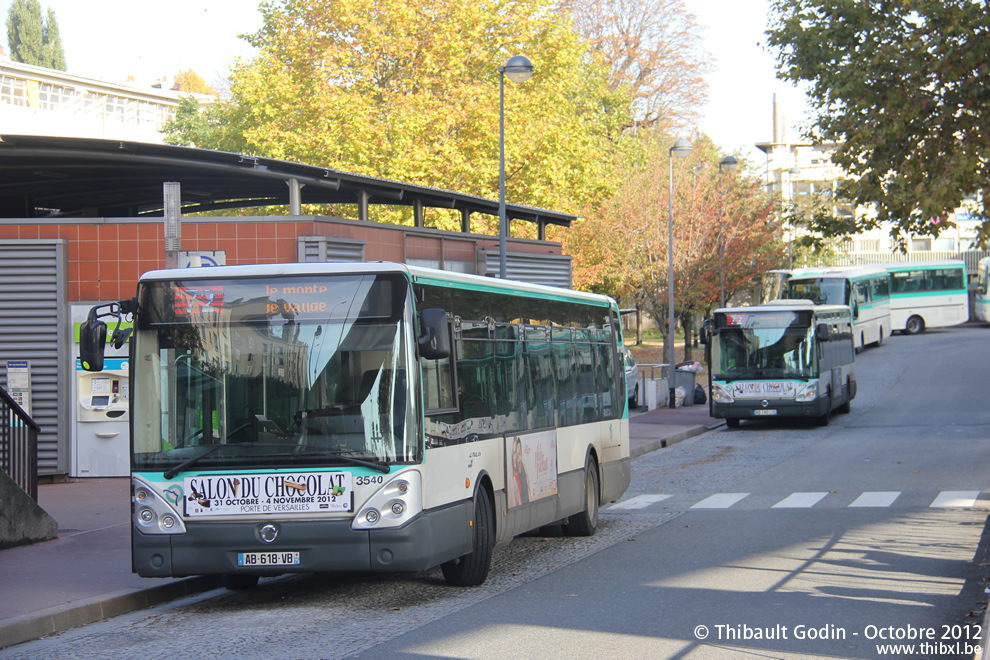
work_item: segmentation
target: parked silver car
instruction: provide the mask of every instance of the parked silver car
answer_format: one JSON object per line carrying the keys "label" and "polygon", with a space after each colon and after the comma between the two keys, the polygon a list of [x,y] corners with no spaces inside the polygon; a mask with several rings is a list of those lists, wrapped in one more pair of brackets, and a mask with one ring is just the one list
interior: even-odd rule
{"label": "parked silver car", "polygon": [[637,363],[634,356],[629,348],[624,348],[624,358],[627,389],[627,394],[630,409],[635,408],[639,406],[639,376]]}

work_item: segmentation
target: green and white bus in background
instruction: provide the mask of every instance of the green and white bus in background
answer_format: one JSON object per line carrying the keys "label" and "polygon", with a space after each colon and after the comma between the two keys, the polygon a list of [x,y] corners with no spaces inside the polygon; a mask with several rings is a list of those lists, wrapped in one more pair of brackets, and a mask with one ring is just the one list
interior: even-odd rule
{"label": "green and white bus in background", "polygon": [[854,347],[857,352],[869,345],[879,346],[891,331],[891,300],[888,274],[886,270],[867,267],[838,267],[834,268],[812,269],[792,273],[784,286],[781,299],[805,299],[813,301],[817,305],[836,304],[849,306],[852,313]]}
{"label": "green and white bus in background", "polygon": [[706,345],[706,357],[711,378],[712,416],[726,420],[728,427],[737,427],[742,420],[789,418],[807,418],[826,426],[833,411],[848,413],[857,390],[851,309],[843,305],[814,305],[811,301],[793,300],[748,307],[716,309],[702,331],[701,339]]}
{"label": "green and white bus in background", "polygon": [[294,572],[369,571],[418,571],[440,566],[448,584],[477,585],[487,578],[494,544],[554,522],[568,535],[592,535],[597,528],[599,506],[620,497],[630,483],[628,413],[618,308],[610,297],[389,263],[361,264],[284,264],[153,271],[141,277],[134,300],[94,307],[80,335],[84,368],[100,371],[109,318],[119,323],[110,340],[121,346],[128,338],[118,321],[132,313],[134,333],[130,340],[132,532],[133,571],[145,578],[219,574],[230,588],[250,588],[262,576]]}
{"label": "green and white bus in background", "polygon": [[969,298],[965,263],[960,260],[945,260],[943,261],[894,263],[883,266],[888,272],[890,279],[892,329],[910,334],[922,333],[926,328],[955,326],[964,323],[969,320]]}
{"label": "green and white bus in background", "polygon": [[990,257],[982,258],[978,263],[978,271],[977,288],[975,293],[973,314],[975,319],[986,322],[990,322]]}

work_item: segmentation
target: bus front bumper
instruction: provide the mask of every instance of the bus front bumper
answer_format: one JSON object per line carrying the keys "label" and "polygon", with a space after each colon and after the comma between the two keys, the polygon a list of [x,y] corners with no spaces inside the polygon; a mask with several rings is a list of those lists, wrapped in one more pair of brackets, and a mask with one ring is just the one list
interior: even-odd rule
{"label": "bus front bumper", "polygon": [[[285,573],[360,571],[404,572],[425,570],[471,552],[473,505],[470,500],[452,506],[427,512],[399,529],[353,530],[349,520],[258,520],[239,522],[186,523],[185,534],[150,535],[132,527],[132,570],[142,577],[182,577],[196,575],[240,573],[258,575],[277,575]],[[239,553],[299,553],[299,565],[238,566]],[[260,530],[267,525],[274,525],[279,529],[275,541],[263,543]]]}
{"label": "bus front bumper", "polygon": [[805,402],[796,402],[792,399],[764,399],[742,400],[731,403],[723,403],[713,402],[712,417],[720,419],[764,419],[787,418],[818,418],[825,414],[829,404],[828,399],[824,397],[819,397],[813,401]]}

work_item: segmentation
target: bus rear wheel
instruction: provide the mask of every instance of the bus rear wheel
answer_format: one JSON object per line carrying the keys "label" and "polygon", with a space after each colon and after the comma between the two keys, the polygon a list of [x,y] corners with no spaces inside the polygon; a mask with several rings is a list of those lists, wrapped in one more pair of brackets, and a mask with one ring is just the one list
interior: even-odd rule
{"label": "bus rear wheel", "polygon": [[568,536],[593,536],[597,529],[599,514],[599,491],[597,466],[594,460],[589,458],[586,466],[584,491],[585,507],[583,511],[569,517],[564,528],[564,533]]}
{"label": "bus rear wheel", "polygon": [[489,495],[484,487],[480,487],[477,492],[475,502],[474,533],[471,553],[442,564],[441,569],[446,582],[452,586],[478,586],[486,580],[490,567],[494,542],[494,528],[493,517]]}
{"label": "bus rear wheel", "polygon": [[908,319],[905,329],[908,334],[919,334],[925,330],[925,325],[924,320],[915,314]]}

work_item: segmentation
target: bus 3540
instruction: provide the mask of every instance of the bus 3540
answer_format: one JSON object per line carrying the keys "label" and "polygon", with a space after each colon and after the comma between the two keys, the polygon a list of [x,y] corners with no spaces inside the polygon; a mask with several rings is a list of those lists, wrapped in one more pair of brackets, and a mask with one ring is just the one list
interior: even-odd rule
{"label": "bus 3540", "polygon": [[[393,264],[291,264],[154,271],[141,277],[134,300],[94,307],[80,335],[84,368],[100,371],[108,319],[133,314],[134,335],[130,339],[131,393],[132,570],[148,578],[218,573],[230,588],[253,587],[260,576],[294,572],[365,571],[418,571],[440,566],[449,585],[476,585],[486,580],[494,545],[541,526],[559,522],[568,535],[591,535],[597,530],[599,505],[619,498],[630,483],[628,423],[618,310],[613,300],[602,296]],[[117,329],[110,339],[121,346],[129,337]]]}
{"label": "bus 3540", "polygon": [[855,356],[853,346],[850,307],[834,305],[818,306],[801,299],[750,307],[718,309],[703,329],[701,339],[706,345],[706,356],[712,380],[712,415],[724,419],[729,427],[736,427],[743,419],[768,419],[785,417],[814,419],[819,424],[828,424],[831,411],[847,413],[856,394]]}

